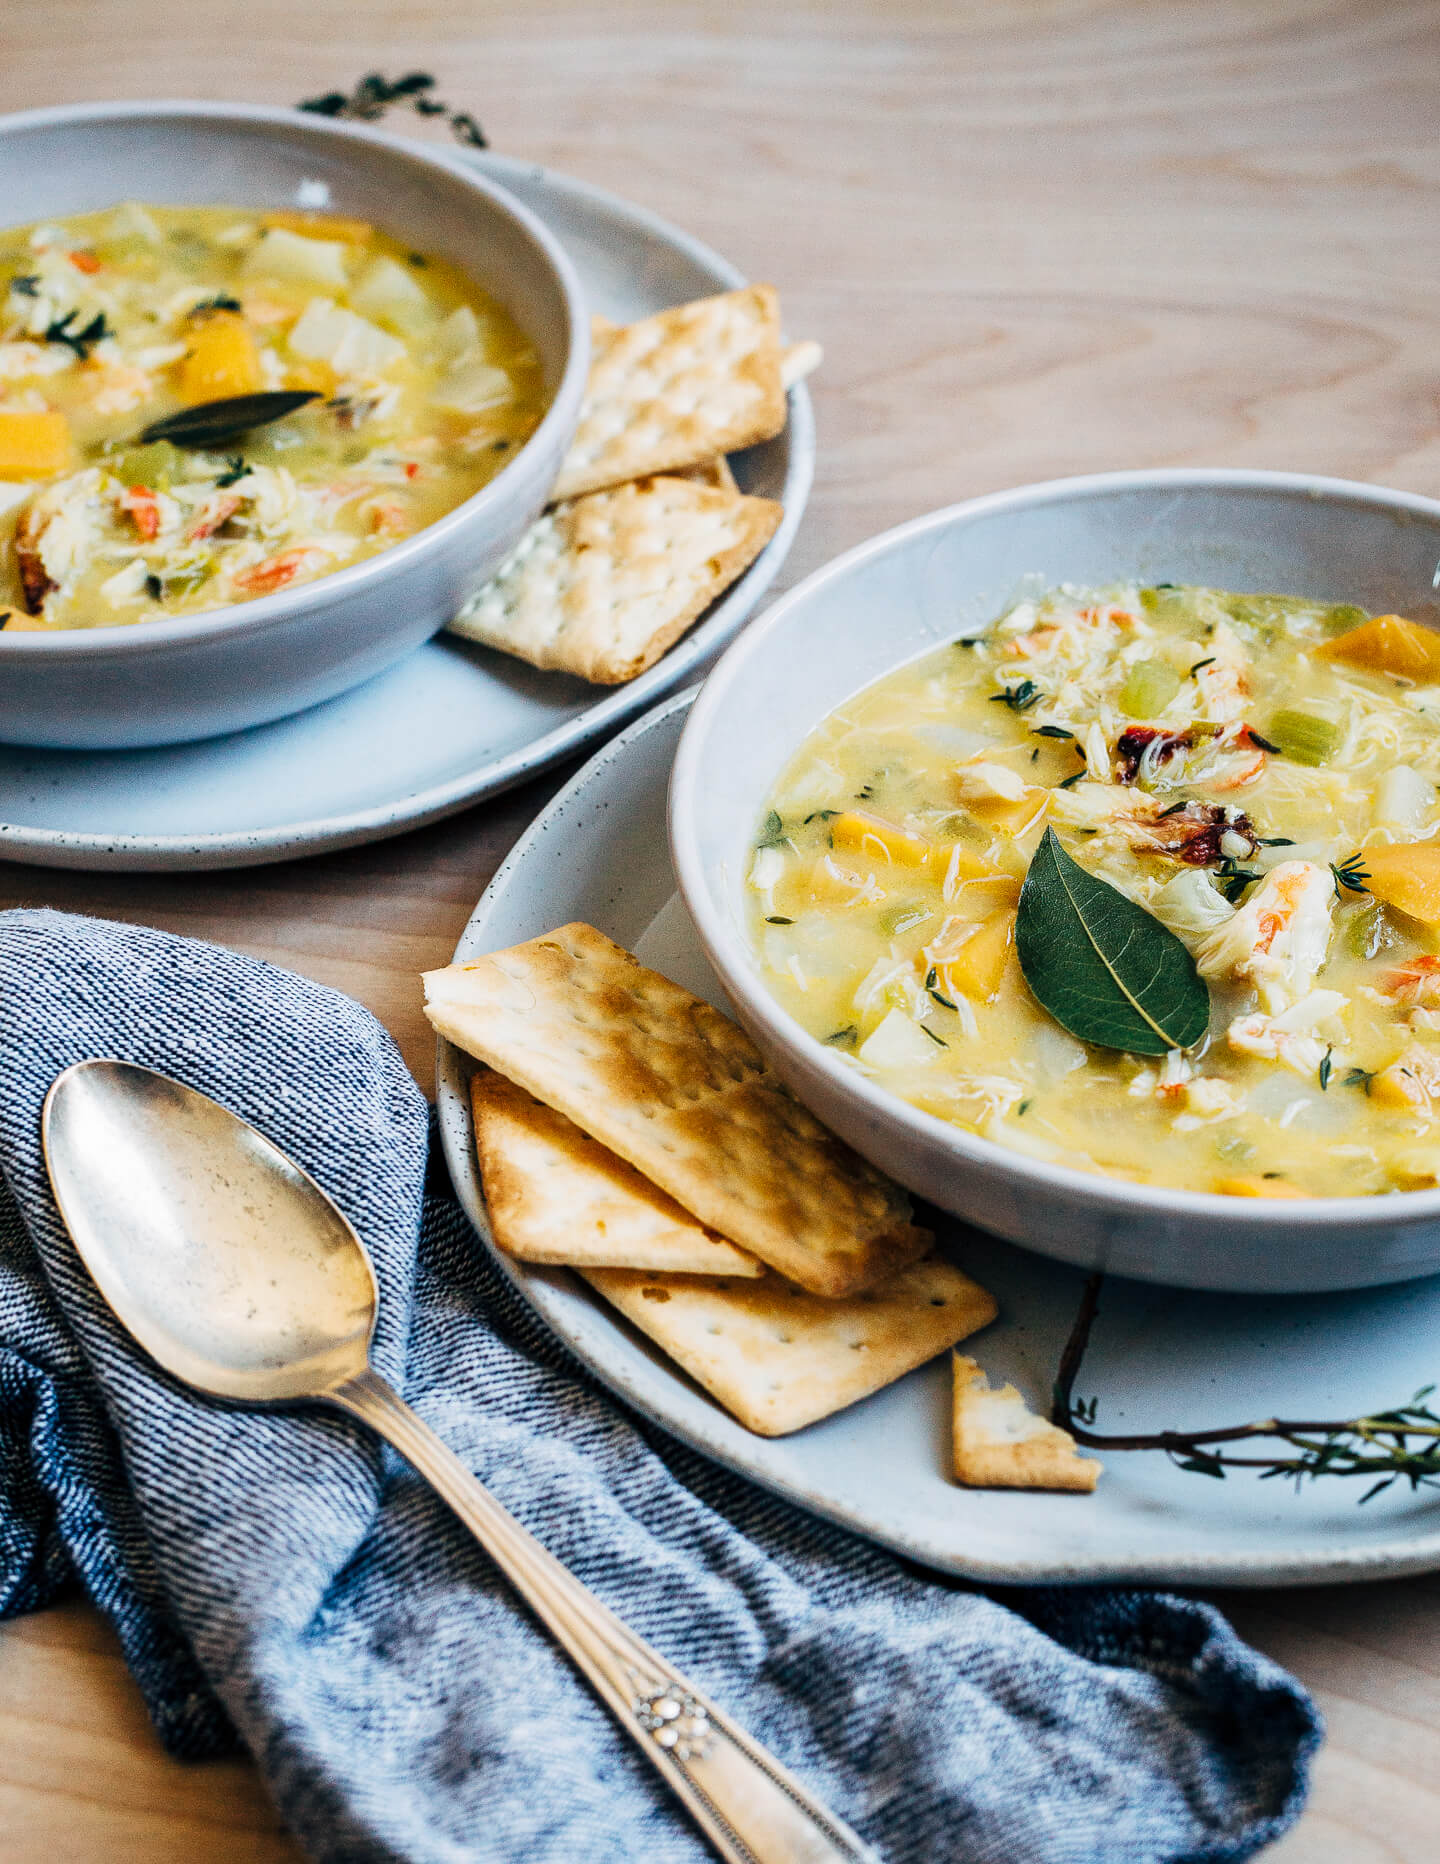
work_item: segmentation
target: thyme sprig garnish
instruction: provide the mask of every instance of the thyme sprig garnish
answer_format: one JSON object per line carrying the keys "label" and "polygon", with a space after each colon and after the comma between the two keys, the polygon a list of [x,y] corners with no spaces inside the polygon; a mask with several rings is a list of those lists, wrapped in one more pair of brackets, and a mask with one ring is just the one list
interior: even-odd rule
{"label": "thyme sprig garnish", "polygon": [[1368,893],[1371,875],[1364,865],[1363,855],[1358,852],[1341,863],[1330,863],[1330,869],[1335,881],[1336,896],[1341,897],[1343,890],[1358,893]]}
{"label": "thyme sprig garnish", "polygon": [[241,312],[243,308],[240,300],[229,293],[221,292],[194,303],[186,315],[190,319],[203,319],[217,313],[226,312]]}
{"label": "thyme sprig garnish", "polygon": [[423,72],[410,72],[393,81],[373,72],[361,78],[350,93],[334,91],[301,101],[299,110],[324,116],[370,122],[379,121],[389,110],[407,107],[423,118],[443,118],[458,141],[472,148],[485,148],[490,145],[479,123],[470,112],[454,110],[432,95],[435,77]]}
{"label": "thyme sprig garnish", "polygon": [[1234,857],[1223,856],[1216,873],[1216,884],[1223,897],[1232,905],[1237,904],[1245,891],[1253,882],[1261,878],[1259,870],[1246,869],[1240,866]]}
{"label": "thyme sprig garnish", "polygon": [[1001,703],[1017,713],[1022,713],[1040,701],[1045,696],[1040,688],[1031,680],[1027,678],[1013,686],[1006,686],[1001,692],[990,697],[990,703]]}
{"label": "thyme sprig garnish", "polygon": [[85,326],[74,328],[80,313],[73,309],[63,317],[52,320],[44,334],[44,342],[62,344],[70,348],[81,362],[86,361],[95,345],[114,334],[108,325],[103,312],[97,312]]}
{"label": "thyme sprig garnish", "polygon": [[949,1010],[955,1011],[959,1008],[956,1003],[942,994],[938,987],[938,968],[932,965],[927,973],[923,987],[936,1003]]}
{"label": "thyme sprig garnish", "polygon": [[[1191,1432],[1167,1431],[1145,1434],[1112,1434],[1093,1431],[1099,1400],[1076,1400],[1072,1394],[1098,1313],[1104,1274],[1096,1272],[1087,1281],[1077,1316],[1061,1357],[1054,1386],[1051,1420],[1084,1447],[1110,1452],[1154,1450],[1164,1452],[1181,1470],[1222,1479],[1230,1468],[1256,1469],[1263,1479],[1278,1476],[1293,1478],[1298,1488],[1306,1479],[1335,1476],[1375,1478],[1360,1500],[1366,1502],[1403,1478],[1412,1488],[1440,1486],[1440,1413],[1426,1403],[1436,1389],[1432,1384],[1416,1392],[1408,1402],[1386,1411],[1342,1420],[1298,1420],[1271,1418],[1229,1427]],[[1268,1440],[1289,1445],[1292,1454],[1244,1456],[1212,1446]]]}
{"label": "thyme sprig garnish", "polygon": [[762,828],[762,832],[755,844],[757,850],[782,847],[788,844],[788,837],[783,820],[778,811],[772,809],[767,812]]}

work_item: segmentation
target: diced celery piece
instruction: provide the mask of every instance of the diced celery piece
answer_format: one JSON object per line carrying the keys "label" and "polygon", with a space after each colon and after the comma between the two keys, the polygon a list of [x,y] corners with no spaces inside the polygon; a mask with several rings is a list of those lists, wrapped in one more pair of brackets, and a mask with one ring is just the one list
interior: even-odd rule
{"label": "diced celery piece", "polygon": [[209,560],[200,560],[191,563],[176,565],[161,572],[161,580],[166,597],[188,595],[204,585],[215,574],[215,564]]}
{"label": "diced celery piece", "polygon": [[922,924],[934,916],[932,910],[919,902],[911,901],[896,904],[887,908],[879,914],[878,922],[882,931],[888,936],[894,936]]}
{"label": "diced celery piece", "polygon": [[140,485],[152,490],[166,488],[175,481],[193,476],[189,459],[177,448],[166,440],[125,448],[101,462],[127,485]]}
{"label": "diced celery piece", "polygon": [[1343,729],[1333,721],[1296,709],[1282,709],[1271,716],[1264,735],[1277,746],[1282,754],[1293,761],[1312,767],[1324,764],[1338,749],[1344,738]]}
{"label": "diced celery piece", "polygon": [[1225,607],[1234,621],[1254,625],[1264,625],[1284,620],[1308,606],[1303,602],[1287,596],[1261,593],[1233,595],[1226,598]]}
{"label": "diced celery piece", "polygon": [[1140,660],[1130,666],[1119,696],[1120,708],[1131,718],[1148,719],[1158,717],[1175,697],[1181,686],[1181,674],[1168,663],[1160,660]]}
{"label": "diced celery piece", "polygon": [[1326,630],[1333,635],[1344,633],[1364,624],[1370,617],[1365,608],[1352,604],[1335,604],[1324,607],[1322,618]]}
{"label": "diced celery piece", "polygon": [[1379,901],[1371,900],[1345,913],[1342,943],[1349,954],[1360,960],[1372,960],[1401,941],[1391,923],[1385,908]]}
{"label": "diced celery piece", "polygon": [[1210,627],[1226,618],[1226,612],[1209,589],[1196,586],[1159,585],[1140,589],[1139,597],[1142,607],[1159,622],[1176,625]]}
{"label": "diced celery piece", "polygon": [[1255,1157],[1256,1147],[1236,1132],[1224,1132],[1215,1138],[1214,1149],[1219,1157],[1234,1162],[1243,1162]]}

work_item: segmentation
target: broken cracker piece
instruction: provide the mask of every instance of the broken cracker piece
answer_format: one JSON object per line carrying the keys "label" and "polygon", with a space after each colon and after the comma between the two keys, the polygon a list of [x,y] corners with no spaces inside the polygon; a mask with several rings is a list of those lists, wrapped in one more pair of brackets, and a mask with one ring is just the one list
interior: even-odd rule
{"label": "broken cracker piece", "polygon": [[823,361],[824,352],[819,342],[812,339],[804,339],[781,348],[780,369],[782,386],[787,392],[811,374]]}
{"label": "broken cracker piece", "polygon": [[493,580],[449,624],[451,631],[548,669],[563,670],[598,684],[619,684],[634,678],[657,660],[758,555],[779,525],[784,510],[778,503],[664,477],[644,479],[556,507],[537,520]]}
{"label": "broken cracker piece", "polygon": [[551,497],[557,502],[648,475],[688,466],[772,437],[783,429],[786,417],[785,391],[781,383],[778,299],[772,286],[758,285],[683,304],[631,324],[608,328],[592,319],[592,362],[578,426]]}
{"label": "broken cracker piece", "polygon": [[953,1430],[956,1479],[968,1487],[1093,1491],[1104,1466],[1097,1460],[1079,1456],[1072,1436],[1031,1412],[1013,1384],[992,1391],[985,1373],[971,1357],[954,1354]]}
{"label": "broken cracker piece", "polygon": [[900,1188],[862,1160],[816,1120],[767,1069],[748,1035],[720,1012],[654,971],[590,926],[578,922],[489,956],[425,974],[426,1013],[437,1031],[556,1109],[671,1195],[698,1220],[809,1291],[834,1298],[872,1285],[926,1253],[932,1238],[909,1222],[909,1200]]}
{"label": "broken cracker piece", "polygon": [[514,1258],[533,1263],[754,1277],[765,1273],[758,1262],[695,1222],[680,1206],[567,1119],[500,1074],[484,1069],[472,1077],[471,1094],[476,1148],[492,1232],[497,1244]]}
{"label": "broken cracker piece", "polygon": [[866,1292],[835,1300],[816,1297],[769,1273],[760,1282],[718,1277],[657,1276],[622,1270],[582,1270],[588,1282],[751,1430],[765,1436],[780,1436],[821,1419],[884,1387],[993,1320],[998,1309],[990,1294],[937,1255],[928,1255]]}

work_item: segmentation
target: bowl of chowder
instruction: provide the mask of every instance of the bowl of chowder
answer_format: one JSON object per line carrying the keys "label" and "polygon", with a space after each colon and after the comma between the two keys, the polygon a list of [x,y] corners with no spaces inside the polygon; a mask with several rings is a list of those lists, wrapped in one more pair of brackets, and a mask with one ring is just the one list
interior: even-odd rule
{"label": "bowl of chowder", "polygon": [[455,156],[406,147],[370,129],[289,111],[189,103],[96,105],[33,112],[0,120],[0,710],[0,741],[62,747],[130,747],[212,736],[296,712],[373,676],[433,635],[492,574],[544,505],[577,419],[588,363],[588,325],[570,261],[532,213]]}
{"label": "bowl of chowder", "polygon": [[1379,1284],[1440,1271],[1440,503],[1310,475],[1192,470],[1100,475],[983,497],[900,527],[843,556],[789,593],[721,660],[689,718],[671,784],[671,848],[682,896],[720,981],[766,1056],[794,1091],[856,1148],[942,1209],[1056,1258],[1155,1281],[1226,1291],[1322,1291]]}

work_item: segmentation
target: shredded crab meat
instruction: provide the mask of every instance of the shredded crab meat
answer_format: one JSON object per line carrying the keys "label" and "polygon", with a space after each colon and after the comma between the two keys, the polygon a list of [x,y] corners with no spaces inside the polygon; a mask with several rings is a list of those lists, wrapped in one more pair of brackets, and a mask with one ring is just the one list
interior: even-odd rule
{"label": "shredded crab meat", "polygon": [[1283,1012],[1309,994],[1327,955],[1335,897],[1334,880],[1328,870],[1306,861],[1283,862],[1268,873],[1232,918],[1205,938],[1197,952],[1197,964],[1202,976],[1250,981],[1256,988],[1262,1009],[1268,1016]]}
{"label": "shredded crab meat", "polygon": [[1348,1003],[1343,993],[1315,989],[1277,1015],[1259,1013],[1234,1019],[1227,1030],[1226,1040],[1232,1051],[1259,1059],[1278,1062],[1299,1075],[1314,1079],[1327,1053],[1333,1051],[1344,1032],[1337,1019]]}

